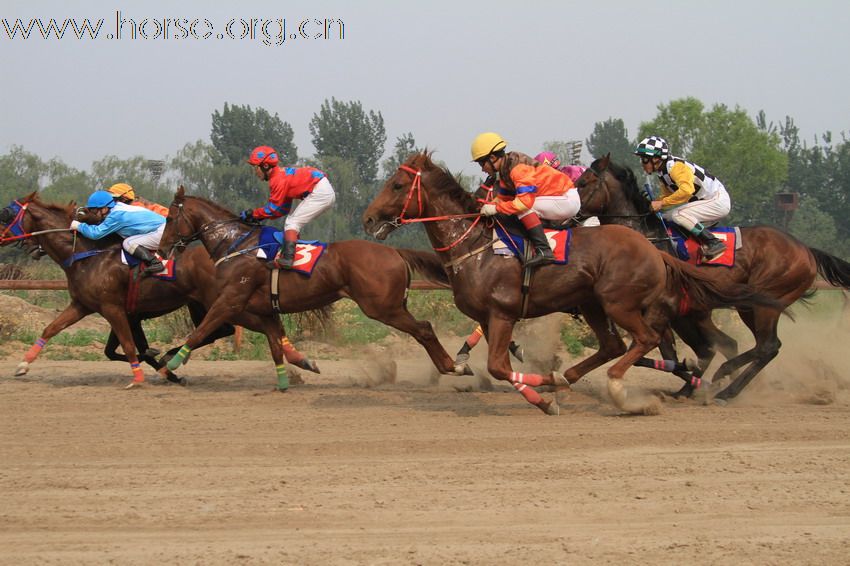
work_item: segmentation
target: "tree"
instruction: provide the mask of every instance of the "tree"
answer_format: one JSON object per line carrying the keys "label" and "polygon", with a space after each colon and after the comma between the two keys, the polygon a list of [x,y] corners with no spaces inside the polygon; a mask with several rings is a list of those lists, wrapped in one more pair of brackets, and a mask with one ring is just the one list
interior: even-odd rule
{"label": "tree", "polygon": [[658,113],[652,121],[640,124],[638,138],[642,139],[651,135],[658,135],[667,140],[674,154],[686,157],[690,155],[694,147],[696,138],[705,126],[704,104],[693,96],[681,99],[675,100],[666,105],[658,104]]}
{"label": "tree", "polygon": [[344,102],[333,99],[324,101],[318,113],[313,115],[309,125],[313,145],[316,149],[316,156],[321,159],[331,156],[335,156],[352,161],[356,167],[358,176],[366,185],[375,182],[380,158],[384,152],[386,137],[383,118],[380,112],[364,111],[360,101]]}
{"label": "tree", "polygon": [[622,119],[609,117],[606,121],[595,123],[593,132],[586,141],[587,148],[594,159],[601,158],[610,152],[612,161],[618,164],[630,167],[637,172],[636,158],[632,154],[635,144],[629,139],[627,130]]}
{"label": "tree", "polygon": [[273,116],[263,108],[252,109],[249,105],[242,106],[225,103],[222,112],[214,111],[212,119],[211,143],[218,153],[213,155],[214,162],[218,164],[243,165],[253,147],[267,145],[275,148],[284,162],[294,164],[298,161],[297,148],[293,142],[294,132],[290,124],[281,120],[276,112]]}
{"label": "tree", "polygon": [[383,162],[382,166],[385,177],[388,177],[395,173],[398,168],[412,154],[421,152],[423,150],[416,146],[415,137],[409,132],[398,137],[394,146],[392,154]]}

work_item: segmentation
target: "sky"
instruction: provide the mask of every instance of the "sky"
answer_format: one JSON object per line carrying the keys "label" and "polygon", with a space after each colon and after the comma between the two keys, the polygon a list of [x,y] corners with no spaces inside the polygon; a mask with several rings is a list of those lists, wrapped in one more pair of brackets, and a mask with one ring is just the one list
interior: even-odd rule
{"label": "sky", "polygon": [[[658,105],[692,95],[707,105],[739,106],[753,116],[761,109],[776,123],[791,115],[806,140],[826,131],[850,131],[847,60],[850,49],[850,2],[836,0],[638,1],[477,1],[281,1],[227,2],[191,0],[135,2],[3,0],[0,14],[0,154],[17,144],[47,160],[56,157],[81,170],[107,155],[164,160],[197,139],[209,140],[212,113],[227,103],[264,108],[292,125],[300,157],[313,154],[308,124],[325,99],[360,101],[365,109],[382,112],[390,151],[397,136],[410,132],[455,172],[481,173],[468,157],[471,140],[480,132],[497,131],[512,149],[535,155],[548,140],[586,140],[597,121],[621,117],[633,138],[641,122],[655,118]],[[7,38],[15,19],[104,19],[98,39],[79,40],[68,30],[62,39],[43,40],[35,30],[27,40]],[[345,37],[314,38],[323,28],[313,20],[343,21]],[[197,22],[190,37],[165,19]],[[287,41],[279,42],[280,19],[285,19]],[[254,38],[246,37],[247,22],[256,19]],[[125,20],[120,38],[106,38],[116,34],[116,19]],[[130,19],[142,28],[133,40]]]}

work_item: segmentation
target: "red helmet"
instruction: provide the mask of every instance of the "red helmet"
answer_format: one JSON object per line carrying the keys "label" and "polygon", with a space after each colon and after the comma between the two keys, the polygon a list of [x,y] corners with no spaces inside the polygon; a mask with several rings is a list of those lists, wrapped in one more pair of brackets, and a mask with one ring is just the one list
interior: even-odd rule
{"label": "red helmet", "polygon": [[248,160],[248,163],[255,166],[267,165],[273,167],[278,165],[279,161],[277,152],[271,146],[259,146],[254,148]]}

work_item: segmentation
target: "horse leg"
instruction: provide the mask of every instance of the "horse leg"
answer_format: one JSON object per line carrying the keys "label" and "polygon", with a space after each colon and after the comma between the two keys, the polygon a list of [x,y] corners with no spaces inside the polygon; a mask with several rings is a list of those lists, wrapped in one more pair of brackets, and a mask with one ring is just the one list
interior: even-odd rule
{"label": "horse leg", "polygon": [[488,340],[488,370],[494,378],[509,381],[528,402],[536,406],[545,413],[551,415],[559,415],[559,408],[557,404],[543,399],[532,387],[543,385],[566,385],[566,380],[560,377],[547,376],[514,372],[510,364],[508,347],[510,342],[514,325],[514,321],[491,316],[485,332]]}
{"label": "horse leg", "polygon": [[222,292],[210,308],[203,320],[190,335],[182,346],[166,365],[167,370],[174,371],[181,365],[187,362],[192,351],[202,345],[204,339],[224,322],[243,311],[253,290],[248,289],[238,289],[230,290],[226,289]]}
{"label": "horse leg", "polygon": [[627,349],[615,326],[611,322],[600,305],[595,301],[581,305],[580,310],[586,321],[597,338],[599,345],[599,350],[589,357],[583,360],[566,370],[563,375],[570,384],[577,382],[582,376],[624,353]]}
{"label": "horse leg", "polygon": [[283,338],[284,340],[284,330],[279,316],[276,313],[272,315],[262,317],[263,331],[267,338],[273,360],[274,360],[277,377],[277,390],[282,392],[287,390],[289,386],[289,381],[286,368],[286,361],[284,355]]}
{"label": "horse leg", "polygon": [[626,371],[638,360],[659,344],[661,337],[654,327],[665,327],[663,323],[657,322],[664,319],[656,307],[650,307],[644,316],[638,311],[625,311],[618,308],[612,310],[608,313],[616,323],[629,332],[633,340],[632,344],[623,356],[608,369],[608,391],[614,403],[619,409],[632,413],[642,413],[647,414],[657,412],[657,401],[651,404],[641,401],[636,403],[628,401],[626,389],[623,384],[623,377]]}
{"label": "horse leg", "polygon": [[144,381],[144,373],[140,366],[132,333],[126,314],[122,304],[121,306],[109,304],[104,306],[100,313],[109,322],[112,329],[118,338],[122,349],[130,364],[133,377],[133,381],[124,388],[126,389],[141,386]]}
{"label": "horse leg", "polygon": [[[753,311],[741,313],[741,317],[753,332],[756,338],[756,345],[753,350],[739,357],[754,358],[751,364],[728,386],[716,395],[714,399],[724,402],[737,396],[756,375],[772,360],[778,355],[781,343],[778,337],[777,330],[780,313],[770,309],[758,308]],[[725,366],[736,359],[735,358],[723,364]],[[732,373],[728,371],[727,375]]]}
{"label": "horse leg", "polygon": [[81,304],[73,300],[48,326],[44,328],[41,335],[31,347],[17,367],[14,376],[20,376],[24,375],[28,372],[29,366],[38,356],[41,350],[51,338],[66,328],[74,324],[92,312]]}
{"label": "horse leg", "polygon": [[456,368],[454,362],[437,338],[430,322],[417,320],[405,307],[399,305],[391,307],[369,303],[362,301],[358,301],[358,305],[367,316],[411,335],[418,343],[424,347],[432,362],[441,374],[462,375],[474,375],[468,366]]}

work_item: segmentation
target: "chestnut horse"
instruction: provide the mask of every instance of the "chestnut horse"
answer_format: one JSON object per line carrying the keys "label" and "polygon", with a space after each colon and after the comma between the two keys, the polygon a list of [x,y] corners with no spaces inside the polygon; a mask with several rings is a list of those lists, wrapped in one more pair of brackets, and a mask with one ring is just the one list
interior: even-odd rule
{"label": "chestnut horse", "polygon": [[[120,240],[112,237],[98,241],[91,241],[67,230],[76,213],[72,205],[64,206],[42,202],[34,192],[0,211],[0,223],[5,227],[0,243],[7,244],[19,241],[22,237],[34,232],[49,231],[25,238],[37,243],[51,258],[62,266],[66,274],[72,303],[43,330],[40,338],[18,366],[16,376],[25,374],[44,346],[52,337],[91,313],[98,312],[107,319],[133,369],[134,379],[130,386],[142,384],[143,378],[136,352],[136,342],[130,329],[130,320],[139,325],[139,319],[160,316],[188,304],[194,319],[205,314],[204,305],[211,305],[217,295],[212,261],[202,246],[190,248],[180,256],[174,282],[145,276],[140,282],[135,314],[128,318],[126,304],[130,271],[120,260]],[[289,354],[292,363],[310,371],[319,371],[314,363],[293,349]],[[234,322],[257,332],[264,328],[259,318],[246,314]],[[212,335],[210,340],[233,334],[233,326],[223,326]],[[156,369],[164,368],[164,361],[146,359]],[[180,381],[171,373],[168,377],[171,381]],[[13,232],[24,232],[19,236],[12,236]],[[80,259],[71,262],[72,256]]]}
{"label": "chestnut horse", "polygon": [[[743,246],[737,250],[734,267],[706,266],[698,268],[717,280],[746,284],[762,295],[774,298],[784,309],[807,294],[818,273],[832,285],[850,289],[850,264],[825,252],[807,246],[789,234],[771,226],[740,227]],[[756,306],[750,309],[739,309],[739,315],[755,337],[755,348],[738,355],[736,342],[714,326],[710,310],[695,309],[686,317],[674,323],[674,328],[700,358],[699,364],[704,372],[714,355],[715,347],[719,348],[728,359],[715,371],[712,382],[729,376],[742,367],[749,364],[729,385],[714,397],[723,401],[733,398],[778,354],[781,344],[776,332],[781,310]],[[673,252],[670,240],[659,216],[651,211],[648,197],[640,188],[632,171],[611,162],[609,155],[594,161],[577,181],[582,203],[581,213],[585,216],[597,216],[602,224],[620,224],[637,230],[665,251]]]}
{"label": "chestnut horse", "polygon": [[[458,309],[481,324],[488,339],[488,370],[495,378],[509,381],[530,402],[548,414],[558,414],[557,404],[544,399],[529,386],[572,384],[589,371],[618,356],[622,356],[608,371],[608,391],[619,408],[629,410],[621,378],[630,366],[657,345],[670,318],[678,312],[686,293],[689,302],[702,308],[768,303],[741,285],[717,286],[698,270],[655,249],[645,238],[621,226],[572,229],[568,265],[545,265],[534,271],[525,310],[521,291],[523,274],[520,262],[486,252],[492,244],[493,230],[480,222],[479,205],[449,172],[434,164],[428,152],[412,155],[387,181],[363,214],[364,229],[379,240],[410,219],[435,220],[426,223],[426,234],[447,268]],[[508,351],[513,326],[521,316],[536,317],[567,310],[577,305],[599,340],[600,351],[565,371],[563,377],[516,373],[511,368]],[[634,342],[628,350],[608,318],[629,332]]]}
{"label": "chestnut horse", "polygon": [[[279,280],[279,307],[281,312],[291,313],[320,308],[344,298],[352,299],[367,316],[411,335],[424,347],[437,369],[443,374],[456,374],[454,363],[439,341],[430,323],[416,320],[406,307],[407,294],[411,280],[411,269],[415,269],[430,279],[447,283],[447,276],[436,256],[428,252],[397,249],[362,240],[351,240],[330,243],[309,278],[295,271],[281,270]],[[220,294],[203,321],[188,338],[180,352],[168,363],[168,368],[174,370],[211,330],[235,314],[246,311],[269,320],[280,319],[271,304],[270,270],[255,255],[259,240],[259,231],[257,225],[245,225],[236,215],[222,207],[203,198],[185,195],[184,189],[180,186],[171,205],[160,247],[167,255],[175,245],[181,246],[195,240],[201,241],[217,264],[216,273]]]}

